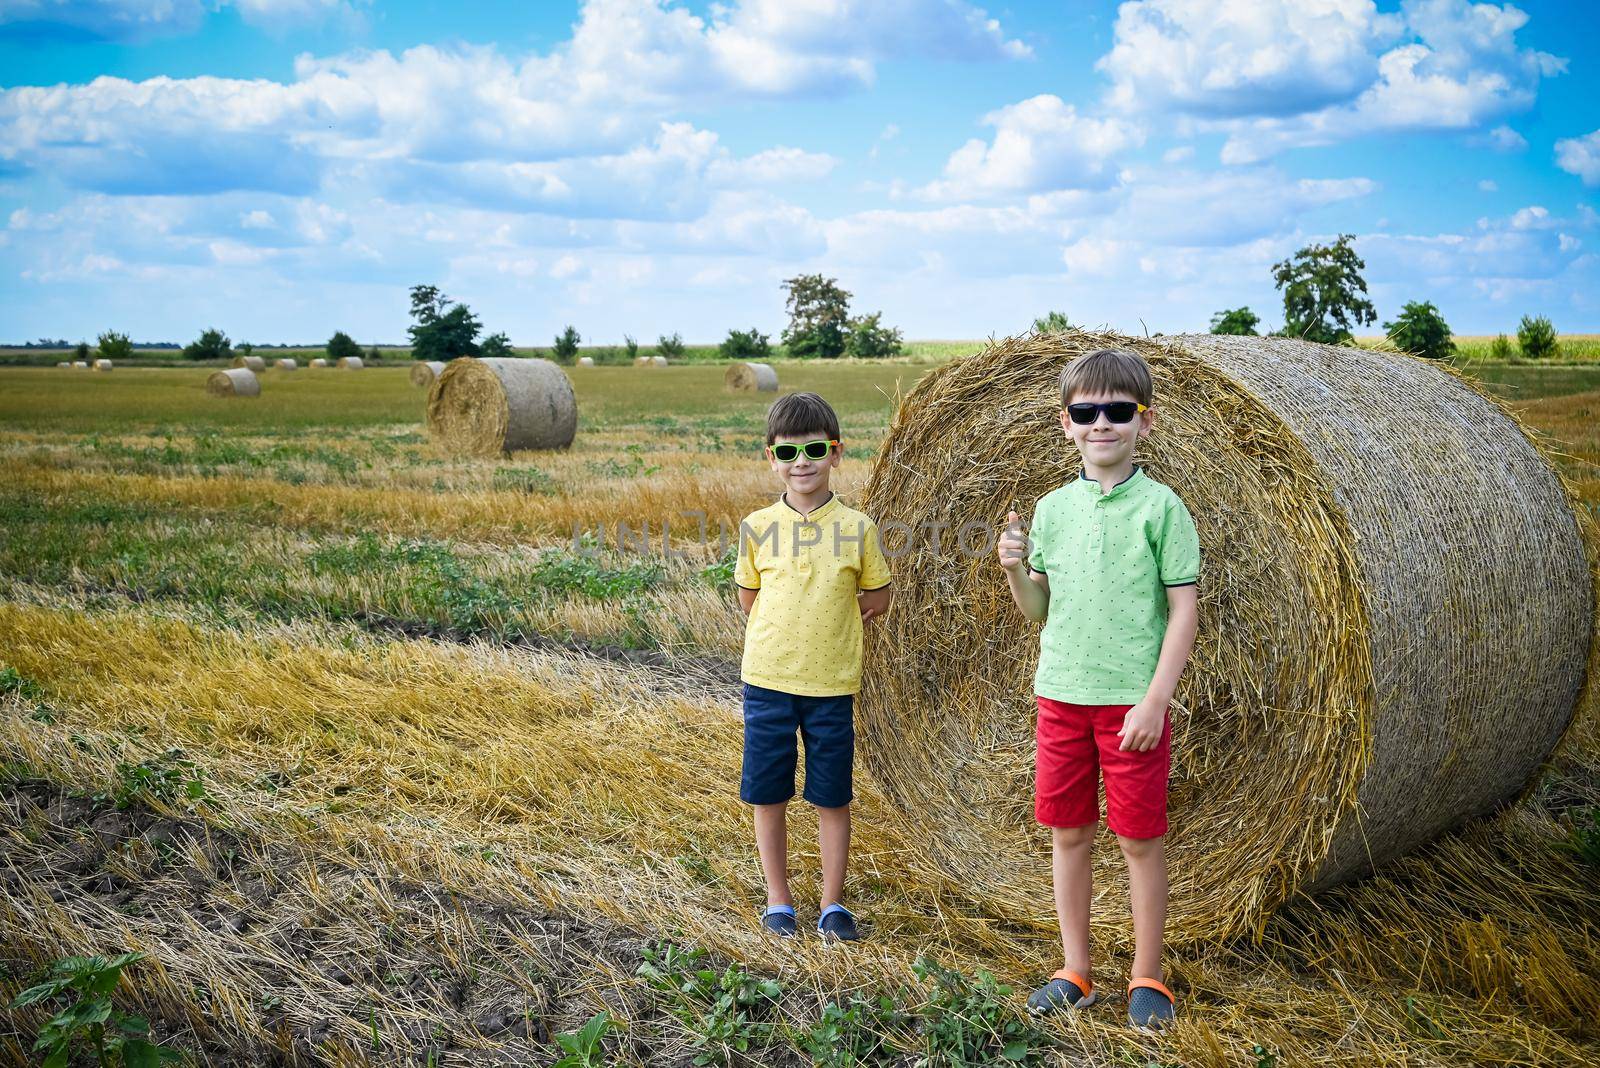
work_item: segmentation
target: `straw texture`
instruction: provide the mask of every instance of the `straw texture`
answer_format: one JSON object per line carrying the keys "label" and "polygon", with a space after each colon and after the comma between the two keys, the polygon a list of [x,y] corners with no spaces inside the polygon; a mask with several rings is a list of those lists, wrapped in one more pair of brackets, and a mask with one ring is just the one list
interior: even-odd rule
{"label": "straw texture", "polygon": [[574,439],[578,416],[576,400],[570,381],[555,363],[542,359],[465,357],[452,361],[431,387],[427,404],[427,423],[430,435],[454,452],[475,455],[493,455],[520,450],[567,448]]}
{"label": "straw texture", "polygon": [[260,385],[255,373],[247,367],[215,371],[207,379],[206,387],[208,392],[217,396],[234,396],[255,397],[260,395]]}
{"label": "straw texture", "polygon": [[443,361],[424,361],[414,365],[410,372],[410,380],[413,386],[425,388],[431,387],[434,381],[443,371],[447,363]]}
{"label": "straw texture", "polygon": [[275,361],[275,367],[281,371],[294,371],[298,369],[298,363],[296,359],[292,358],[280,358]]}
{"label": "straw texture", "polygon": [[725,375],[725,384],[728,389],[740,392],[769,392],[778,390],[778,377],[776,371],[769,364],[753,362],[740,362],[730,366]]}
{"label": "straw texture", "polygon": [[345,357],[338,360],[337,367],[341,369],[354,370],[359,370],[364,368],[364,360],[360,357]]}
{"label": "straw texture", "polygon": [[[992,548],[1008,509],[1027,517],[1040,496],[1078,474],[1080,460],[1059,427],[1058,372],[1071,357],[1109,344],[1134,349],[1149,359],[1156,382],[1157,427],[1138,456],[1148,474],[1174,488],[1193,513],[1203,546],[1199,639],[1173,709],[1174,748],[1167,850],[1173,878],[1169,932],[1177,943],[1256,929],[1280,902],[1356,876],[1511,798],[1528,783],[1570,723],[1592,651],[1593,584],[1582,536],[1560,480],[1511,416],[1442,368],[1407,356],[1282,339],[1199,336],[1139,339],[1077,331],[1007,340],[931,373],[901,403],[866,492],[865,508],[879,523],[895,561],[897,607],[870,635],[858,720],[863,760],[892,800],[924,822],[926,859],[994,899],[1049,913],[1048,837],[1032,822],[1032,685],[1039,631],[1014,608]],[[1127,933],[1125,878],[1102,847],[1096,915]]]}
{"label": "straw texture", "polygon": [[236,369],[245,368],[258,373],[266,370],[267,364],[263,357],[251,355],[236,355],[231,363],[231,367]]}

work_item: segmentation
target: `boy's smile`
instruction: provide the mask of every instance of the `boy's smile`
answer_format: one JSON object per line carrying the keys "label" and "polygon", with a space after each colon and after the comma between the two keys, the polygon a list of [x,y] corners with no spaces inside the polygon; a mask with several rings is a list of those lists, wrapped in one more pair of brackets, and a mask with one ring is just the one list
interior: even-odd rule
{"label": "boy's smile", "polygon": [[[823,460],[812,460],[802,450],[795,460],[787,463],[778,460],[769,452],[768,456],[772,470],[782,479],[786,489],[794,498],[790,501],[805,511],[807,503],[824,498],[828,495],[831,470],[839,466],[841,449],[836,447]],[[791,443],[797,445],[827,437],[825,432],[794,436],[780,435],[775,437],[773,444]]]}

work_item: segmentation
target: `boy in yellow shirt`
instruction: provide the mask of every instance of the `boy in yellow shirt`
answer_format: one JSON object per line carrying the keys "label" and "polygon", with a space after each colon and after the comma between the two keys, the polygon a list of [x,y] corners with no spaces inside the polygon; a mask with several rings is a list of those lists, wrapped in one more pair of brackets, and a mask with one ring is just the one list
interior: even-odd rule
{"label": "boy in yellow shirt", "polygon": [[778,399],[768,412],[766,455],[786,488],[777,502],[743,520],[735,575],[740,605],[748,618],[741,670],[745,732],[740,798],[755,807],[756,838],[769,898],[760,919],[764,928],[785,938],[796,934],[797,922],[788,880],[786,812],[794,793],[798,730],[807,753],[804,798],[818,809],[823,885],[818,931],[825,939],[847,941],[860,937],[854,915],[841,904],[849,849],[854,740],[853,699],[861,678],[863,624],[889,609],[891,575],[871,518],[843,504],[829,487],[830,474],[843,459],[838,420],[832,408],[816,393],[794,393]]}

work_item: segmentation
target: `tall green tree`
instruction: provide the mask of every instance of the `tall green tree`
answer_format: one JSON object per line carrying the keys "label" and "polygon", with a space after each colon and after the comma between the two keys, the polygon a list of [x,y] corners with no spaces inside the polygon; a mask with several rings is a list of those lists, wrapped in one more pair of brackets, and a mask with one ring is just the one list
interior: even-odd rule
{"label": "tall green tree", "polygon": [[770,338],[753,326],[748,332],[730,328],[728,335],[719,346],[719,356],[726,359],[739,360],[753,359],[764,360],[771,356]]}
{"label": "tall green tree", "polygon": [[232,359],[232,348],[229,338],[217,328],[207,328],[195,341],[184,347],[181,354],[186,358],[194,361],[221,359]]}
{"label": "tall green tree", "polygon": [[796,276],[784,281],[789,322],[782,334],[782,340],[791,356],[801,358],[836,358],[845,351],[849,319],[849,301],[852,295],[837,284],[837,280],[818,274]]}
{"label": "tall green tree", "polygon": [[479,355],[484,358],[503,358],[515,356],[507,334],[498,332],[484,338],[480,346]]}
{"label": "tall green tree", "polygon": [[1542,316],[1537,317],[1523,316],[1517,332],[1518,344],[1521,355],[1527,359],[1542,359],[1556,356],[1559,350],[1558,336],[1550,319]]}
{"label": "tall green tree", "polygon": [[363,357],[363,350],[349,335],[342,331],[336,331],[328,341],[326,347],[327,358],[334,363],[341,359]]}
{"label": "tall green tree", "polygon": [[685,345],[679,333],[675,332],[671,335],[659,335],[655,354],[671,359],[679,359],[685,354]]}
{"label": "tall green tree", "polygon": [[1033,330],[1037,333],[1058,333],[1074,329],[1064,312],[1051,310],[1046,316],[1034,319]]}
{"label": "tall green tree", "polygon": [[1436,307],[1430,302],[1413,302],[1405,304],[1399,317],[1394,322],[1385,322],[1383,326],[1390,340],[1404,352],[1430,359],[1447,359],[1456,352],[1451,330]]}
{"label": "tall green tree", "polygon": [[1259,317],[1246,306],[1235,309],[1219,311],[1211,318],[1210,333],[1218,335],[1256,336],[1258,332],[1256,328],[1260,321]]}
{"label": "tall green tree", "polygon": [[102,357],[116,361],[131,358],[133,351],[133,346],[128,335],[112,331],[107,331],[99,335],[97,341],[97,348]]}
{"label": "tall green tree", "polygon": [[1352,325],[1372,324],[1377,318],[1375,308],[1366,297],[1367,287],[1361,273],[1365,265],[1352,246],[1354,235],[1343,234],[1331,245],[1308,245],[1274,267],[1276,287],[1283,291],[1285,322],[1281,334],[1329,344],[1336,344],[1352,339]]}
{"label": "tall green tree", "polygon": [[407,329],[412,341],[412,356],[416,360],[447,361],[463,356],[475,356],[480,353],[476,340],[482,325],[464,303],[453,303],[434,285],[417,285],[410,290],[413,324]]}
{"label": "tall green tree", "polygon": [[858,358],[880,358],[898,355],[902,350],[902,332],[897,328],[886,327],[881,324],[881,311],[849,320],[846,347],[847,355]]}
{"label": "tall green tree", "polygon": [[571,325],[567,325],[564,331],[554,339],[554,354],[559,361],[566,363],[573,362],[577,357],[581,340],[581,334]]}

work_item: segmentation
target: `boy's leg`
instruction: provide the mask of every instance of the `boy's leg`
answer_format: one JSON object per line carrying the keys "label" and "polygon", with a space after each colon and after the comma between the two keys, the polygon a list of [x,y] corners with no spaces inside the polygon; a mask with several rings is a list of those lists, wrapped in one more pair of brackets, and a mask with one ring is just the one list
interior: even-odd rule
{"label": "boy's leg", "polygon": [[819,840],[823,879],[821,908],[842,902],[847,865],[851,831],[850,807],[846,805],[830,808],[818,808]]}
{"label": "boy's leg", "polygon": [[788,801],[793,797],[797,751],[795,734],[797,723],[793,696],[746,683],[743,689],[744,723],[744,746],[740,798],[754,807],[756,842],[767,887],[768,905],[792,904],[787,874],[787,847],[786,814]]}
{"label": "boy's leg", "polygon": [[1052,828],[1053,844],[1053,882],[1056,911],[1060,928],[1065,968],[1086,977],[1090,975],[1089,921],[1092,883],[1092,850],[1097,824],[1083,826]]}
{"label": "boy's leg", "polygon": [[1052,870],[1055,901],[1066,968],[1086,978],[1090,975],[1089,926],[1093,842],[1098,823],[1098,758],[1087,708],[1038,696],[1035,820],[1052,828]]}
{"label": "boy's leg", "polygon": [[1118,840],[1128,865],[1131,906],[1136,945],[1132,977],[1163,980],[1162,959],[1168,892],[1168,879],[1164,850],[1164,837],[1137,839],[1119,836]]}
{"label": "boy's leg", "polygon": [[766,884],[768,905],[792,905],[787,868],[787,831],[786,824],[787,802],[754,806],[756,842]]}

